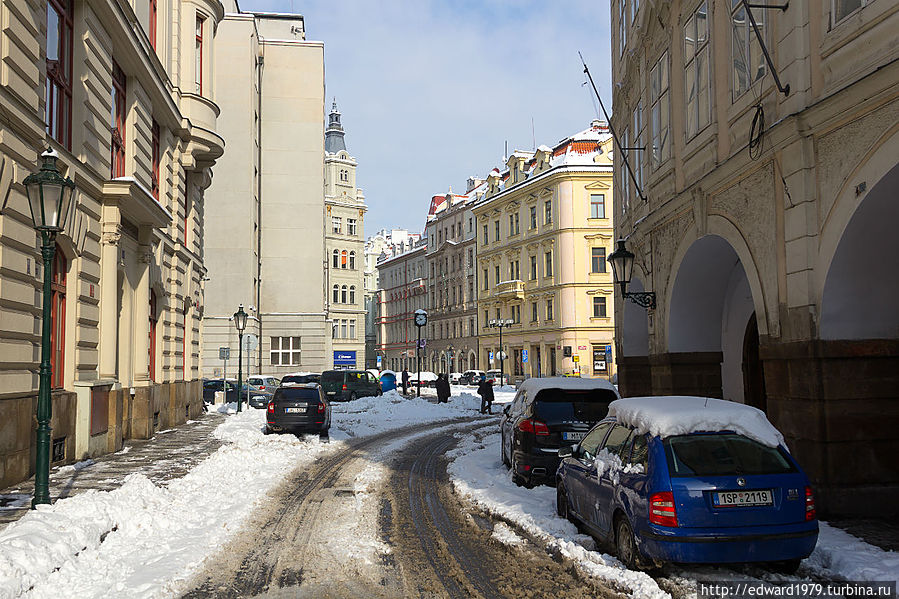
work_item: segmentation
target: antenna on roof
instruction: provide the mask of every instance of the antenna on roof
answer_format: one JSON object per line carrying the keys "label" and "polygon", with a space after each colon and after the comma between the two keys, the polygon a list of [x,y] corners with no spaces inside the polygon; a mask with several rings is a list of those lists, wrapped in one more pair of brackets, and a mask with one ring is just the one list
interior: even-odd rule
{"label": "antenna on roof", "polygon": [[532,129],[532,140],[533,144],[532,147],[535,151],[536,149],[536,142],[535,131],[534,118],[532,115],[531,119]]}
{"label": "antenna on roof", "polygon": [[504,146],[503,163],[505,163],[508,159],[508,142],[506,139],[504,142]]}

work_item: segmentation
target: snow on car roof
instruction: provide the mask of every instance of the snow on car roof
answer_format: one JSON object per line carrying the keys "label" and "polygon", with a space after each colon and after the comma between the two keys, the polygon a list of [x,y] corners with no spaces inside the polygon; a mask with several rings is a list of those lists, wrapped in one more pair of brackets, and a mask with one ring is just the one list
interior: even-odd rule
{"label": "snow on car roof", "polygon": [[746,436],[768,446],[785,445],[783,436],[768,420],[761,410],[747,405],[720,399],[684,396],[661,396],[657,397],[635,397],[616,400],[610,404],[608,415],[616,417],[619,422],[633,427],[641,433],[648,433],[662,438],[702,431],[718,431],[729,430]]}
{"label": "snow on car roof", "polygon": [[529,393],[535,393],[547,389],[561,389],[594,390],[599,389],[611,391],[615,393],[616,397],[620,397],[615,387],[605,379],[597,378],[557,377],[542,377],[538,378],[528,378],[521,383],[518,388]]}

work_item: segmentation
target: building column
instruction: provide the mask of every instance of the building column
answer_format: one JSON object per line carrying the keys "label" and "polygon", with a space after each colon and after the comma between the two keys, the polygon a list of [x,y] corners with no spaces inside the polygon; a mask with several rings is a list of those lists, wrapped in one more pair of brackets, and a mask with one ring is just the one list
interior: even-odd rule
{"label": "building column", "polygon": [[654,395],[686,395],[717,398],[723,398],[721,370],[722,352],[679,352],[653,355],[649,358],[652,376],[652,389]]}
{"label": "building column", "polygon": [[119,317],[118,294],[118,276],[119,242],[121,238],[120,226],[116,223],[104,223],[101,244],[100,304],[98,362],[100,379],[116,379],[118,374],[116,370],[116,365],[118,349],[118,339],[117,322]]}
{"label": "building column", "polygon": [[617,370],[619,385],[619,390],[622,397],[653,396],[651,368],[648,356],[618,356]]}
{"label": "building column", "polygon": [[138,249],[139,271],[139,278],[134,297],[134,312],[135,322],[133,328],[134,333],[133,344],[134,351],[133,356],[134,372],[133,377],[135,382],[144,385],[150,382],[149,367],[149,346],[150,286],[150,265],[152,261],[152,246],[141,244]]}

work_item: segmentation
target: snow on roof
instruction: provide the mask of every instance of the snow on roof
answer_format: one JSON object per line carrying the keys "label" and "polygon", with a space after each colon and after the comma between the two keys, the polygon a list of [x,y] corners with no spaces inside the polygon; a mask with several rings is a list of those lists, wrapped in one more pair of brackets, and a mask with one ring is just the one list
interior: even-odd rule
{"label": "snow on roof", "polygon": [[541,144],[537,149],[538,151],[547,152],[551,152],[551,150],[548,146]]}
{"label": "snow on roof", "polygon": [[640,397],[621,399],[610,403],[608,415],[617,417],[619,422],[633,427],[640,432],[663,438],[701,431],[732,431],[746,436],[768,446],[785,445],[783,435],[768,421],[762,410],[743,404],[719,399],[683,396],[666,396],[662,397]]}
{"label": "snow on roof", "polygon": [[538,378],[528,378],[521,383],[518,388],[529,393],[535,393],[547,389],[597,390],[606,390],[614,392],[616,397],[620,397],[614,386],[608,380],[596,378],[597,379],[572,377],[540,377]]}

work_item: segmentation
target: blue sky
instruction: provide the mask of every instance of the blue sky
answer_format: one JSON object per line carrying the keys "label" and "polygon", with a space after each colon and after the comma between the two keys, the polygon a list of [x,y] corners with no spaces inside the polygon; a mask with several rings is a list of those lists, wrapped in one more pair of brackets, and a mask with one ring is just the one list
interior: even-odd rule
{"label": "blue sky", "polygon": [[336,95],[346,133],[347,149],[358,160],[357,185],[363,189],[369,209],[365,223],[366,237],[384,227],[422,231],[431,196],[449,190],[463,192],[468,175],[484,176],[501,161],[506,140],[510,150],[533,148],[532,121],[537,144],[550,145],[588,126],[599,110],[587,85],[577,53],[580,49],[610,110],[610,12],[608,0],[476,1],[387,0],[382,2],[355,0],[240,0],[241,9],[298,12],[305,17],[307,39],[324,41],[327,107]]}

